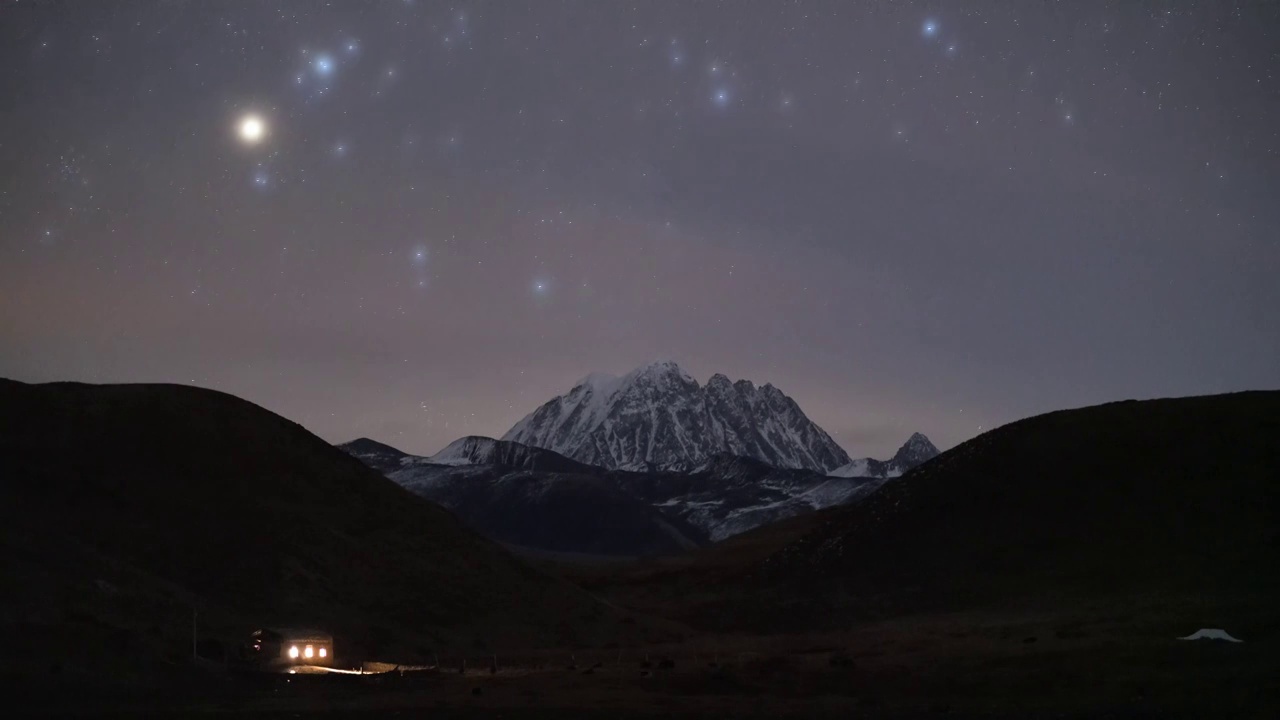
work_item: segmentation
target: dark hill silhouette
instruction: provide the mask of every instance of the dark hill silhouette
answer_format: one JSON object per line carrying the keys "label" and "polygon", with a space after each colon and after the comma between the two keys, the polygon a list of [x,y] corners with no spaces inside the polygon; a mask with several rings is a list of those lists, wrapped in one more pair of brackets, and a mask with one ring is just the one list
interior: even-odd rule
{"label": "dark hill silhouette", "polygon": [[144,675],[148,665],[180,662],[190,655],[192,608],[199,608],[205,635],[224,640],[260,625],[313,626],[334,632],[340,656],[366,652],[397,658],[453,647],[522,647],[586,640],[610,625],[608,611],[580,590],[528,567],[501,548],[466,529],[449,512],[410,493],[298,425],[238,398],[205,389],[171,385],[24,384],[0,379],[0,487],[6,559],[2,659],[6,673]]}
{"label": "dark hill silhouette", "polygon": [[1162,591],[1212,592],[1274,588],[1280,577],[1273,569],[1280,566],[1280,392],[1253,392],[1228,395],[1126,402],[1052,413],[1009,424],[973,439],[923,465],[862,502],[824,516],[809,534],[769,558],[755,573],[767,582],[812,582],[853,594],[914,589],[931,605],[950,595],[960,598],[1019,593]]}
{"label": "dark hill silhouette", "polygon": [[678,617],[701,627],[788,630],[840,626],[851,619],[1022,603],[1071,605],[1085,599],[1111,596],[1255,598],[1280,596],[1280,439],[1280,391],[1108,404],[1052,413],[1012,423],[970,440],[888,483],[863,500],[753,530],[687,557],[646,564],[612,577],[587,569],[569,573],[590,589],[631,607]]}

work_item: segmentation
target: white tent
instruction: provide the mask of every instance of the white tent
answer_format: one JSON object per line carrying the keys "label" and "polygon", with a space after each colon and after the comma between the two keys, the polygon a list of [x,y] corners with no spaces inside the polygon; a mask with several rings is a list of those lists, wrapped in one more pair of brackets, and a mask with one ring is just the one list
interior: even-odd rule
{"label": "white tent", "polygon": [[1203,628],[1188,636],[1176,638],[1180,640],[1223,640],[1235,643],[1239,643],[1243,641],[1232,636],[1223,629],[1216,629]]}

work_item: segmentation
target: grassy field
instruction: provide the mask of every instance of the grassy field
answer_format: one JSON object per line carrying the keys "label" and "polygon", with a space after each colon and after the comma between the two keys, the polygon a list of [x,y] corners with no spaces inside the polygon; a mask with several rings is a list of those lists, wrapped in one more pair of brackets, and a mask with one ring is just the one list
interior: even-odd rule
{"label": "grassy field", "polygon": [[[11,708],[41,708],[48,717],[87,713],[185,717],[195,714],[352,717],[1091,717],[1280,718],[1280,514],[1280,392],[1117,404],[1032,418],[986,434],[926,464],[864,502],[787,520],[685,556],[599,563],[580,557],[517,558],[461,530],[454,519],[274,416],[224,398],[151,388],[84,406],[81,387],[53,388],[59,411],[10,403],[0,442],[24,481],[6,483],[6,535],[4,650]],[[369,676],[249,676],[189,663],[188,599],[201,596],[211,630],[220,614],[227,634],[267,607],[309,613],[348,641],[338,655],[348,666],[370,659],[438,665],[434,670]],[[148,420],[149,433],[106,433],[90,411]],[[1245,643],[1176,640],[1203,627],[1222,627]]]}
{"label": "grassy field", "polygon": [[[1023,607],[905,617],[855,624],[835,633],[761,635],[693,633],[681,642],[640,647],[537,651],[498,658],[497,672],[491,671],[492,656],[472,655],[460,673],[462,656],[441,657],[438,670],[359,677],[311,676],[238,677],[220,674],[177,674],[163,696],[99,698],[48,708],[59,713],[87,707],[165,715],[248,713],[261,717],[322,713],[327,717],[369,717],[428,711],[438,717],[652,717],[687,716],[908,717],[945,715],[991,717],[1276,717],[1280,710],[1280,624],[1272,606],[1243,600],[1134,598],[1071,608]],[[1246,641],[1241,644],[1175,640],[1203,626],[1223,626]]]}

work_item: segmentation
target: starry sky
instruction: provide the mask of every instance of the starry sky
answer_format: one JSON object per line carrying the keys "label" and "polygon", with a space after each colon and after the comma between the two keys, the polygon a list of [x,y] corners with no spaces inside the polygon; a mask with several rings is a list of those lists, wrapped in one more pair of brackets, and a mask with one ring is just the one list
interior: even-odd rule
{"label": "starry sky", "polygon": [[405,1],[286,0],[19,2],[0,4],[0,377],[29,381],[182,382],[226,390],[294,419],[332,442],[366,435],[426,455],[464,434],[500,435],[521,417],[593,370],[617,373],[656,359],[674,359],[703,383],[714,371],[780,387],[854,456],[886,456],[917,429],[945,448],[996,425],[1043,411],[1120,399],[1280,387],[1280,5],[1270,2],[823,2]]}

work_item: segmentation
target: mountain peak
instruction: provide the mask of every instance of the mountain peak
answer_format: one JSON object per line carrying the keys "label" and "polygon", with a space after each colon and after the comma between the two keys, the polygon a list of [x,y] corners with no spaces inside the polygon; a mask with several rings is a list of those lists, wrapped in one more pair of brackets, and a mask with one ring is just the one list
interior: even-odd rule
{"label": "mountain peak", "polygon": [[591,374],[566,394],[549,401],[514,426],[501,439],[552,450],[579,462],[615,469],[638,470],[664,469],[687,470],[700,465],[716,454],[740,455],[778,467],[825,471],[849,462],[847,454],[820,428],[807,418],[794,401],[769,383],[758,389],[750,380],[732,381],[717,372],[703,387],[674,361],[662,360],[643,365],[620,377]]}
{"label": "mountain peak", "polygon": [[340,444],[338,447],[342,448],[353,454],[363,452],[378,452],[403,456],[407,454],[400,450],[384,443],[379,442],[366,437],[362,437]]}
{"label": "mountain peak", "polygon": [[941,453],[938,449],[925,435],[915,431],[895,454],[892,461],[905,468],[915,466],[927,461]]}
{"label": "mountain peak", "polygon": [[391,446],[366,437],[362,437],[336,446],[350,455],[381,472],[386,472],[399,468],[405,458],[411,457],[406,453]]}
{"label": "mountain peak", "polygon": [[649,362],[637,368],[634,372],[683,372],[676,361],[668,359],[660,359]]}
{"label": "mountain peak", "polygon": [[658,360],[639,367],[627,374],[623,380],[632,380],[642,378],[670,379],[697,384],[696,380],[681,368],[674,360]]}
{"label": "mountain peak", "polygon": [[855,460],[830,472],[832,476],[843,477],[891,478],[900,476],[915,467],[937,456],[940,452],[927,437],[917,431],[911,435],[890,460],[884,461],[871,458],[863,458]]}

